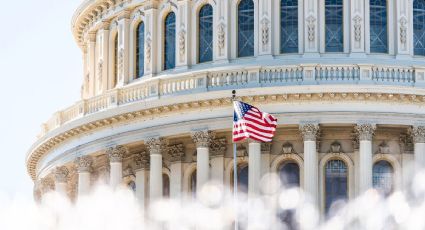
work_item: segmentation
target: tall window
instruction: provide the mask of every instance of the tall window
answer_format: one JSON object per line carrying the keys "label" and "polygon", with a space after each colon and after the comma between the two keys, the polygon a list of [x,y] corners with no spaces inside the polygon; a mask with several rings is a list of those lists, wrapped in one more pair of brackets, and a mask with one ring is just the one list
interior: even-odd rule
{"label": "tall window", "polygon": [[198,41],[199,47],[198,49],[199,53],[199,57],[198,62],[200,63],[205,62],[212,61],[213,55],[213,51],[212,47],[213,43],[213,9],[211,5],[207,4],[200,9],[199,14],[199,32]]}
{"label": "tall window", "polygon": [[119,58],[118,43],[118,33],[117,33],[114,39],[114,66],[113,85],[112,83],[113,88],[115,87],[118,81],[118,62]]}
{"label": "tall window", "polygon": [[413,34],[414,40],[414,54],[416,55],[420,55],[425,56],[425,0],[414,0],[413,3],[413,24],[414,36]]}
{"label": "tall window", "polygon": [[343,200],[347,200],[348,197],[347,192],[348,191],[347,168],[346,164],[341,160],[331,160],[326,163],[325,169],[325,209],[327,214],[332,204],[336,201]]}
{"label": "tall window", "polygon": [[167,174],[163,174],[162,176],[163,182],[163,197],[169,197],[170,195],[170,180],[168,175]]}
{"label": "tall window", "polygon": [[136,41],[136,78],[139,78],[143,76],[144,74],[144,23],[142,22],[140,22],[137,28]]}
{"label": "tall window", "polygon": [[300,185],[300,170],[298,164],[293,162],[289,162],[284,164],[280,166],[279,171],[279,176],[281,181],[285,188],[295,187],[299,187]]}
{"label": "tall window", "polygon": [[388,39],[387,16],[387,0],[370,0],[370,52],[375,53],[388,53]]}
{"label": "tall window", "polygon": [[241,0],[238,6],[238,57],[245,57],[254,55],[254,4],[253,0]]}
{"label": "tall window", "polygon": [[280,35],[280,53],[298,53],[298,0],[281,0],[280,11],[281,16],[280,21],[281,26]]}
{"label": "tall window", "polygon": [[376,162],[373,167],[373,187],[379,191],[382,195],[387,196],[393,191],[393,168],[389,162],[387,161],[382,160],[377,162]]}
{"label": "tall window", "polygon": [[325,0],[325,52],[343,52],[343,0]]}
{"label": "tall window", "polygon": [[175,66],[175,59],[176,31],[175,15],[174,12],[170,12],[166,17],[165,19],[164,32],[165,37],[164,38],[164,70],[173,69]]}

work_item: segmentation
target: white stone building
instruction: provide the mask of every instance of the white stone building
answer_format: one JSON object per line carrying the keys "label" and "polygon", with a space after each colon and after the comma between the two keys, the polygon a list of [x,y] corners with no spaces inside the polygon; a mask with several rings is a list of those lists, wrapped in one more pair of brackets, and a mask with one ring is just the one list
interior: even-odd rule
{"label": "white stone building", "polygon": [[88,192],[97,179],[115,186],[125,184],[132,187],[141,203],[164,196],[177,197],[193,192],[210,179],[231,187],[233,167],[231,133],[232,121],[231,90],[236,89],[238,98],[278,117],[278,130],[271,144],[238,143],[238,168],[241,183],[249,184],[249,192],[258,193],[259,177],[268,172],[287,173],[283,183],[297,184],[308,193],[324,214],[335,199],[351,200],[373,186],[386,194],[406,186],[415,168],[425,165],[425,0],[165,0],[85,0],[76,11],[72,21],[73,34],[83,53],[84,67],[81,101],[55,114],[43,125],[41,134],[29,151],[26,161],[28,171],[35,184],[34,193],[37,198],[47,191],[55,189],[74,198]]}

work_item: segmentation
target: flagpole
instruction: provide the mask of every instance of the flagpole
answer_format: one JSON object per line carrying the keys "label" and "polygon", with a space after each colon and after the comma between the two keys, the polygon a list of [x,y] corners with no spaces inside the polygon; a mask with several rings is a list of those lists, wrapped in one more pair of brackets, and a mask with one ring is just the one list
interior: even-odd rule
{"label": "flagpole", "polygon": [[[234,229],[237,230],[238,230],[238,189],[237,184],[238,186],[237,179],[237,163],[236,144],[237,143],[233,142],[233,168],[234,166],[233,174],[233,178],[234,178],[233,182],[234,182],[233,186],[235,211],[235,220]],[[233,103],[236,99],[236,90],[232,90],[232,105],[233,107]]]}

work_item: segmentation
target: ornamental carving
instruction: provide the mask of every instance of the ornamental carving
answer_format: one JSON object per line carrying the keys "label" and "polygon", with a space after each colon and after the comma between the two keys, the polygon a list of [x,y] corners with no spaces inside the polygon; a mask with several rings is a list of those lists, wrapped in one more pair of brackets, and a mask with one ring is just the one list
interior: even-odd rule
{"label": "ornamental carving", "polygon": [[289,142],[285,142],[287,143],[283,144],[282,149],[282,154],[291,154],[295,153],[294,148],[293,150],[293,145]]}
{"label": "ornamental carving", "polygon": [[124,72],[124,49],[122,48],[121,47],[118,53],[118,72],[121,80],[123,78]]}
{"label": "ornamental carving", "polygon": [[399,21],[400,25],[400,41],[403,45],[404,44],[407,42],[407,19],[405,17],[401,17]]}
{"label": "ornamental carving", "polygon": [[264,154],[269,154],[271,150],[272,143],[270,142],[264,142],[266,143],[261,143],[261,153]]}
{"label": "ornamental carving", "polygon": [[304,141],[316,141],[319,130],[319,125],[316,123],[304,123],[306,124],[302,124],[298,127],[301,132],[303,136]]}
{"label": "ornamental carving", "polygon": [[362,19],[359,15],[357,15],[353,18],[354,24],[354,35],[355,41],[361,41],[361,25],[362,27],[361,23]]}
{"label": "ornamental carving", "polygon": [[146,51],[145,57],[146,55],[146,60],[147,64],[150,64],[151,62],[151,56],[152,42],[150,33],[148,33],[147,36],[145,43],[146,41],[146,46],[145,53]]}
{"label": "ornamental carving", "polygon": [[47,193],[45,192],[53,191],[55,188],[55,184],[53,179],[49,177],[47,177],[42,179],[41,180],[41,189],[42,193]]}
{"label": "ornamental carving", "polygon": [[220,55],[222,55],[222,50],[224,49],[225,43],[225,26],[223,22],[218,25],[218,31],[217,35],[218,41],[218,46]]}
{"label": "ornamental carving", "polygon": [[371,141],[374,134],[374,132],[376,129],[376,125],[374,124],[364,123],[366,124],[359,124],[355,126],[355,130],[359,137],[359,141],[366,140]]}
{"label": "ornamental carving", "polygon": [[384,141],[378,146],[378,154],[389,154],[390,152],[390,148],[388,144]]}
{"label": "ornamental carving", "polygon": [[98,81],[101,81],[102,77],[103,66],[103,62],[101,59],[98,63],[97,70],[97,75]]}
{"label": "ornamental carving", "polygon": [[269,42],[269,26],[270,22],[267,18],[263,18],[261,21],[261,26],[262,38],[263,50],[265,50],[267,45]]}
{"label": "ornamental carving", "polygon": [[131,166],[129,164],[123,171],[123,172],[122,176],[125,177],[134,176],[134,172]]}
{"label": "ornamental carving", "polygon": [[343,153],[341,146],[341,144],[337,141],[336,141],[331,144],[329,153]]}
{"label": "ornamental carving", "polygon": [[179,52],[181,61],[184,61],[185,58],[184,57],[186,48],[185,45],[185,37],[186,33],[184,29],[182,29],[179,33]]}
{"label": "ornamental carving", "polygon": [[116,145],[118,146],[110,147],[106,152],[109,158],[110,162],[122,162],[122,160],[123,156],[128,155],[128,149],[124,146],[120,145]]}
{"label": "ornamental carving", "polygon": [[56,182],[61,183],[66,183],[68,179],[69,175],[69,171],[67,167],[65,166],[59,166],[61,167],[57,167],[54,171],[54,174]]}
{"label": "ornamental carving", "polygon": [[160,137],[158,138],[150,138],[150,139],[146,141],[146,144],[151,155],[152,154],[161,154],[162,150],[165,150],[166,145],[166,141],[164,138]]}
{"label": "ornamental carving", "polygon": [[246,147],[243,145],[238,145],[236,149],[236,156],[239,157],[243,157],[248,156],[248,153]]}
{"label": "ornamental carving", "polygon": [[307,17],[306,22],[307,20],[308,36],[308,40],[310,41],[314,41],[315,39],[315,25],[316,19],[313,15],[309,15],[311,16]]}
{"label": "ornamental carving", "polygon": [[91,167],[93,162],[93,160],[91,156],[81,156],[76,158],[75,163],[77,166],[78,173],[79,172],[87,172],[91,171]]}
{"label": "ornamental carving", "polygon": [[185,150],[184,145],[180,143],[181,144],[177,144],[168,146],[168,153],[170,157],[170,161],[173,162],[179,162],[183,161],[183,160],[185,154]]}
{"label": "ornamental carving", "polygon": [[198,148],[208,148],[212,139],[215,137],[215,133],[212,131],[208,130],[205,130],[201,131],[196,131],[191,133],[191,136],[197,147]]}
{"label": "ornamental carving", "polygon": [[410,135],[412,136],[414,144],[415,143],[425,143],[425,126],[413,126],[409,131]]}
{"label": "ornamental carving", "polygon": [[135,162],[135,168],[136,170],[141,169],[149,169],[150,165],[150,159],[149,154],[145,151],[135,154],[134,160]]}
{"label": "ornamental carving", "polygon": [[224,156],[225,153],[227,149],[227,142],[226,138],[218,138],[211,141],[210,146],[210,152],[211,156]]}

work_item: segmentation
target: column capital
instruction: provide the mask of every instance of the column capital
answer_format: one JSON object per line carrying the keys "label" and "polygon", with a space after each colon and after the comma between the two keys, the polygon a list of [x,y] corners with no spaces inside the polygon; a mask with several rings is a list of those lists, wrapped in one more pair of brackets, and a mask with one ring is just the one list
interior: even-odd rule
{"label": "column capital", "polygon": [[67,167],[65,166],[61,166],[56,168],[55,168],[54,172],[55,178],[56,183],[66,183],[68,179],[69,173],[69,171]]}
{"label": "column capital", "polygon": [[305,123],[299,125],[299,129],[303,136],[304,141],[316,141],[317,136],[319,131],[319,124],[317,123]]}
{"label": "column capital", "polygon": [[158,138],[149,138],[146,142],[146,144],[150,154],[161,154],[161,151],[165,149],[166,145],[166,139],[161,137],[156,137]]}
{"label": "column capital", "polygon": [[413,139],[414,143],[425,143],[425,126],[414,126],[409,129],[409,132]]}
{"label": "column capital", "polygon": [[93,162],[93,160],[91,156],[81,156],[76,158],[75,163],[77,165],[77,169],[79,173],[82,172],[89,172],[91,171],[91,167]]}
{"label": "column capital", "polygon": [[122,159],[124,155],[128,154],[128,149],[124,146],[120,145],[116,145],[118,146],[110,147],[110,148],[106,150],[106,152],[109,158],[110,162],[122,162]]}
{"label": "column capital", "polygon": [[224,156],[225,153],[227,149],[227,142],[226,138],[219,138],[212,140],[210,144],[210,148],[211,156]]}
{"label": "column capital", "polygon": [[110,24],[111,24],[110,20],[102,20],[100,27],[101,28],[104,30],[109,30],[110,28]]}
{"label": "column capital", "polygon": [[177,144],[168,146],[168,153],[170,157],[170,161],[173,162],[180,162],[183,160],[185,153],[184,149],[185,149],[183,144],[179,143],[181,144]]}
{"label": "column capital", "polygon": [[53,179],[49,177],[44,177],[46,178],[42,178],[40,182],[40,185],[42,193],[47,193],[45,192],[53,191],[55,188],[55,184]]}
{"label": "column capital", "polygon": [[143,170],[148,169],[149,169],[150,165],[150,159],[149,154],[145,151],[135,154],[134,158],[135,164],[135,171]]}
{"label": "column capital", "polygon": [[363,124],[358,124],[355,126],[355,130],[359,137],[360,142],[361,141],[364,140],[371,141],[374,134],[374,132],[376,129],[376,124],[368,123],[361,123]]}
{"label": "column capital", "polygon": [[203,130],[201,131],[195,131],[191,133],[191,136],[197,147],[198,148],[208,148],[211,142],[214,138],[215,137],[215,133],[213,131],[209,130]]}
{"label": "column capital", "polygon": [[96,32],[89,32],[88,35],[88,41],[91,42],[95,42],[96,40],[96,34],[97,36]]}

